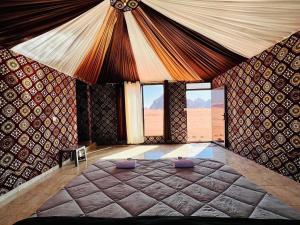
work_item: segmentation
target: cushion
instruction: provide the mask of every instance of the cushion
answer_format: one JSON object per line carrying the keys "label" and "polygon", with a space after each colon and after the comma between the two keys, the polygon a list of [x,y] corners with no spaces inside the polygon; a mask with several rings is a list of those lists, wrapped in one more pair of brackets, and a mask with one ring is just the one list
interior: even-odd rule
{"label": "cushion", "polygon": [[194,166],[194,162],[192,160],[184,159],[178,159],[180,160],[175,160],[174,163],[174,167],[177,168],[193,168]]}
{"label": "cushion", "polygon": [[116,164],[116,168],[121,169],[134,169],[136,166],[136,160],[125,160],[121,161],[118,161]]}

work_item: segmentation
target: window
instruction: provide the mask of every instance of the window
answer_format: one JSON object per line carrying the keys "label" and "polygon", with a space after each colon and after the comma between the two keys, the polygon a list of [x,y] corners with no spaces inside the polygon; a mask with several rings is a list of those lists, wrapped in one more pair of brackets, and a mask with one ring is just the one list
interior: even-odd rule
{"label": "window", "polygon": [[187,106],[186,110],[187,114],[187,140],[190,142],[207,141],[211,141],[212,137],[211,120],[211,92],[210,87],[211,87],[210,83],[191,83],[186,85],[186,96]]}
{"label": "window", "polygon": [[143,98],[144,120],[144,135],[147,136],[163,136],[164,132],[164,90],[163,85],[159,84],[160,85],[143,85]]}
{"label": "window", "polygon": [[211,88],[211,83],[189,83],[187,84],[186,85],[186,89],[189,90],[202,90],[206,89],[210,90]]}

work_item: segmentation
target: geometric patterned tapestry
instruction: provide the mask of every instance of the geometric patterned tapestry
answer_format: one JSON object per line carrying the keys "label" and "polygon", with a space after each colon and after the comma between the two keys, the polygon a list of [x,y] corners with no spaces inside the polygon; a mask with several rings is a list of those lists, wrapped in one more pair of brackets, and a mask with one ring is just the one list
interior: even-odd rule
{"label": "geometric patterned tapestry", "polygon": [[299,104],[300,98],[300,32],[298,32],[288,38],[256,56],[242,63],[214,79],[213,84],[214,88],[224,85],[226,85],[228,92],[227,96],[228,108],[228,129],[229,149],[232,151],[293,179],[300,182],[300,139],[299,135],[300,129],[300,108]]}
{"label": "geometric patterned tapestry", "polygon": [[105,144],[117,144],[118,138],[118,125],[117,102],[117,86],[113,84],[105,84],[107,85],[95,84],[97,85],[90,86],[91,90],[91,99],[92,127],[92,141],[97,143],[98,145]]}
{"label": "geometric patterned tapestry", "polygon": [[2,48],[0,51],[0,195],[4,194],[36,176],[48,170],[58,164],[58,157],[57,152],[61,149],[77,143],[76,104],[76,100],[75,79],[60,73],[41,64]]}
{"label": "geometric patterned tapestry", "polygon": [[79,144],[83,142],[87,142],[91,140],[91,134],[90,136],[91,128],[90,104],[91,105],[89,101],[90,99],[90,87],[84,83],[78,80],[76,80],[76,96],[77,116],[78,137],[78,140]]}
{"label": "geometric patterned tapestry", "polygon": [[171,131],[170,139],[171,143],[186,143],[187,139],[187,118],[185,109],[186,107],[186,83],[184,82],[176,82],[174,83],[170,82],[169,85],[169,96],[170,94],[169,101],[170,123],[170,133]]}
{"label": "geometric patterned tapestry", "polygon": [[144,139],[144,143],[142,144],[162,144],[166,143],[164,137],[165,136],[145,136]]}

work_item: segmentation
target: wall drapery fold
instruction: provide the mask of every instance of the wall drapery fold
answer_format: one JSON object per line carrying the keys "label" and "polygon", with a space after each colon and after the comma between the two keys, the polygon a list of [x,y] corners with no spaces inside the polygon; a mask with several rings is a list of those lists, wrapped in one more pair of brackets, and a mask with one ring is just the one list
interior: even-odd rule
{"label": "wall drapery fold", "polygon": [[125,82],[124,84],[125,96],[125,108],[127,131],[127,144],[139,144],[144,142],[143,127],[143,120],[142,101],[141,86],[139,82],[132,83],[130,82]]}
{"label": "wall drapery fold", "polygon": [[109,47],[110,43],[113,33],[114,27],[118,17],[118,13],[116,9],[109,7],[108,11],[105,18],[100,30],[95,39],[92,46],[87,53],[75,72],[75,76],[80,79],[84,80],[91,84],[95,84],[97,81],[102,68],[106,53]]}
{"label": "wall drapery fold", "polygon": [[286,37],[299,30],[300,24],[300,1],[288,0],[263,0],[257,1],[235,0],[207,0],[203,1],[195,0],[143,0],[144,3],[171,19],[215,41],[230,50],[245,57],[250,58],[266,49]]}
{"label": "wall drapery fold", "polygon": [[79,1],[45,0],[32,1],[28,0],[14,1],[2,0],[0,6],[0,10],[4,13],[0,19],[0,45],[12,45],[12,43],[21,43],[13,47],[13,51],[90,84],[130,81],[151,82],[161,82],[165,80],[191,82],[211,81],[215,77],[243,61],[245,57],[249,58],[300,29],[300,1],[290,0],[283,1],[277,0],[246,0],[209,0],[205,1],[193,0],[147,0],[139,2],[139,7],[129,12],[123,12],[110,5],[110,1],[94,0]]}
{"label": "wall drapery fold", "polygon": [[211,79],[215,76],[230,68],[246,59],[228,50],[222,46],[198,33],[175,22],[140,2],[140,8],[134,11],[133,13],[139,25],[144,32],[148,40],[168,70],[175,80],[188,81],[197,81],[202,80],[207,81]]}
{"label": "wall drapery fold", "polygon": [[113,32],[109,46],[107,50],[103,64],[98,81],[98,83],[119,83],[124,80],[129,81],[139,81],[139,78],[135,60],[132,50],[127,28],[126,22],[124,17],[124,13],[117,11],[117,20],[115,24]]}
{"label": "wall drapery fold", "polygon": [[135,59],[137,67],[139,78],[141,82],[157,82],[165,80],[174,80],[168,71],[163,64],[160,59],[147,40],[143,32],[140,28],[136,21],[131,12],[127,12],[129,13],[125,13],[126,24],[127,24],[130,41]]}
{"label": "wall drapery fold", "polygon": [[26,40],[51,30],[79,16],[98,4],[104,0],[74,0],[70,1],[62,0],[25,0],[19,1],[5,0],[1,0],[0,9],[1,14],[0,21],[0,44],[8,48],[13,46]]}
{"label": "wall drapery fold", "polygon": [[[110,6],[108,2],[104,1],[84,14],[81,15],[65,24],[39,36],[15,46],[12,50],[64,73],[70,76],[74,76],[76,70],[84,58],[84,57],[93,46],[94,40],[99,36],[99,32],[104,22],[107,13]],[[78,76],[80,79],[85,81],[85,79]]]}
{"label": "wall drapery fold", "polygon": [[181,56],[177,52],[173,50],[173,48],[168,41],[157,29],[152,23],[152,22],[148,16],[142,9],[138,8],[133,13],[134,17],[150,43],[152,47],[155,51],[171,75],[175,80],[182,81],[186,80],[187,81],[194,81],[201,80],[197,74],[193,71],[191,67],[190,67],[184,63]]}
{"label": "wall drapery fold", "polygon": [[125,103],[125,101],[124,85],[120,84],[116,86],[117,90],[117,105],[118,123],[118,140],[120,143],[127,142],[127,138],[126,123]]}

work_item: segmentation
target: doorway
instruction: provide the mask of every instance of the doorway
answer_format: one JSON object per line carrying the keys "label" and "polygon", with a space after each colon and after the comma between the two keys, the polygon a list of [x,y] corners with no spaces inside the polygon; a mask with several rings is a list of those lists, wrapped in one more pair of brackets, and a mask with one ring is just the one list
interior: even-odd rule
{"label": "doorway", "polygon": [[211,110],[211,83],[191,83],[186,85],[186,103],[187,125],[187,142],[208,142],[212,141]]}
{"label": "doorway", "polygon": [[228,147],[227,132],[227,112],[226,107],[227,109],[226,94],[226,86],[222,86],[211,90],[211,97],[212,95],[211,102],[212,123],[212,138],[213,142],[214,142],[225,147]]}

